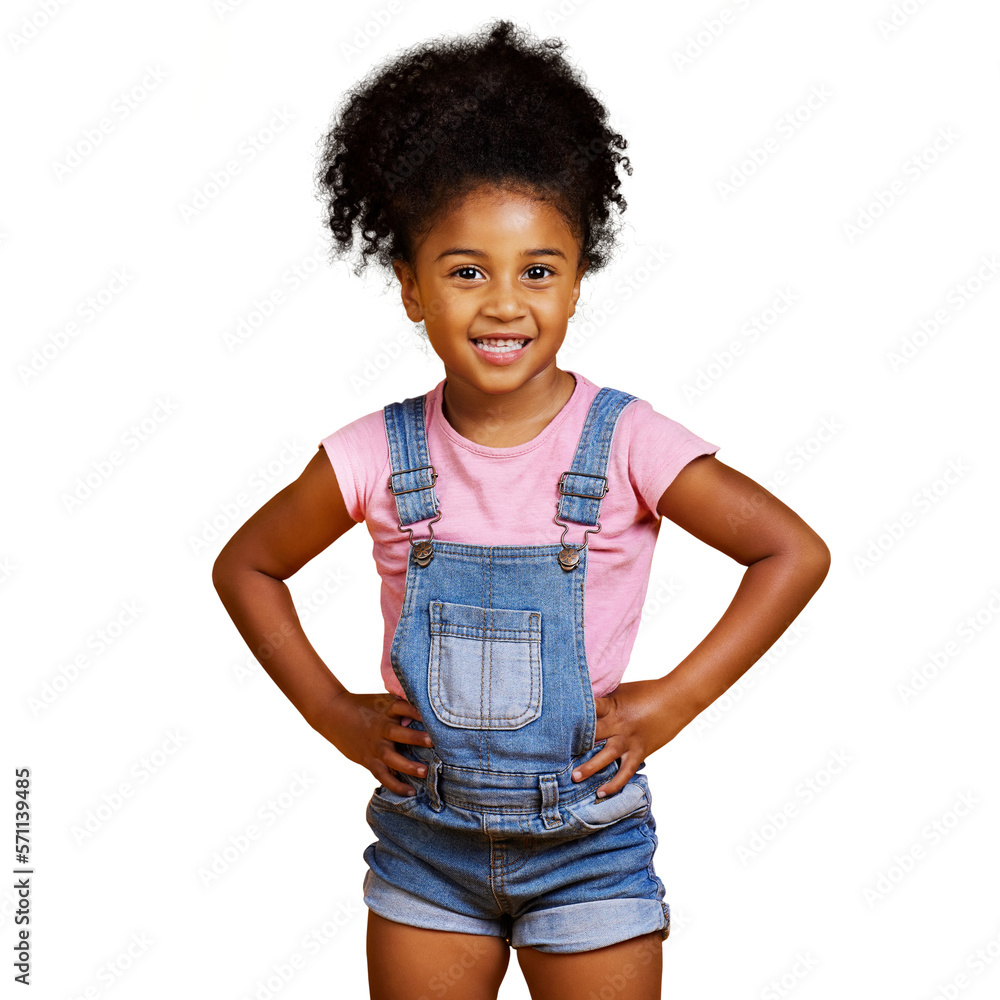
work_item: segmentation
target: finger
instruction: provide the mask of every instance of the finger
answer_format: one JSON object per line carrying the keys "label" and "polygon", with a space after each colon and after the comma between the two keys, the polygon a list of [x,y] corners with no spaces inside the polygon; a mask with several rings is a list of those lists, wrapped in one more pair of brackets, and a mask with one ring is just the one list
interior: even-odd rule
{"label": "finger", "polygon": [[626,764],[626,758],[622,757],[622,763],[613,778],[609,781],[599,786],[596,791],[597,798],[601,798],[615,794],[624,787],[636,772],[637,768],[630,764]]}
{"label": "finger", "polygon": [[407,783],[395,777],[391,771],[386,770],[385,774],[381,776],[376,772],[372,772],[382,785],[400,795],[409,796],[416,794],[416,789]]}
{"label": "finger", "polygon": [[596,721],[594,742],[595,744],[603,742],[615,735],[620,733],[621,729],[620,720],[615,716],[608,714],[602,717],[598,717]]}
{"label": "finger", "polygon": [[418,711],[406,701],[405,697],[400,697],[388,692],[384,692],[374,696],[372,700],[372,709],[374,713],[383,716],[404,716],[418,717]]}
{"label": "finger", "polygon": [[386,738],[395,741],[415,745],[432,746],[432,740],[429,733],[425,731],[403,726],[398,724],[391,724],[387,727]]}
{"label": "finger", "polygon": [[418,709],[404,699],[397,698],[390,704],[386,710],[386,714],[404,717],[409,717],[423,722]]}
{"label": "finger", "polygon": [[612,763],[620,755],[620,751],[607,743],[600,751],[573,771],[572,777],[575,782],[583,780]]}
{"label": "finger", "polygon": [[404,756],[393,749],[387,749],[381,756],[382,761],[388,767],[405,774],[410,774],[420,777],[425,777],[427,772],[427,766],[420,762],[414,761]]}

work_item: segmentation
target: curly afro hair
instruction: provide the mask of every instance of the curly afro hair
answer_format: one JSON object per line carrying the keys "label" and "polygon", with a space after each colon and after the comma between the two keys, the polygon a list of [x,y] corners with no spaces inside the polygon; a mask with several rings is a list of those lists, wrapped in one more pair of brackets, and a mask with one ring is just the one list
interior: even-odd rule
{"label": "curly afro hair", "polygon": [[355,272],[359,276],[371,258],[391,274],[392,260],[401,259],[412,265],[419,240],[454,202],[484,183],[528,191],[550,202],[563,214],[581,245],[581,258],[593,272],[605,266],[614,240],[612,210],[624,211],[627,203],[619,191],[618,163],[631,175],[625,139],[607,126],[608,111],[561,54],[566,42],[558,39],[533,40],[508,20],[493,20],[473,36],[424,43],[405,50],[369,73],[345,98],[324,138],[316,177],[318,197],[325,203],[325,221],[334,237],[331,259],[346,257],[353,247],[355,226],[363,243]]}

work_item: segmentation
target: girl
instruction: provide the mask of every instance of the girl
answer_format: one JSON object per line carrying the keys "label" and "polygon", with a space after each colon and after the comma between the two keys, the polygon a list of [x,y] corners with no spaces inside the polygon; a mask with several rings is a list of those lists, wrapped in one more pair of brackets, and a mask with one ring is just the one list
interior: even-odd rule
{"label": "girl", "polygon": [[[496,998],[513,946],[533,997],[557,1000],[613,993],[639,1000],[660,996],[661,943],[669,931],[670,911],[652,861],[657,839],[643,763],[735,682],[780,636],[821,584],[830,563],[826,545],[798,516],[759,485],[715,459],[716,447],[625,391],[603,387],[555,363],[585,274],[607,264],[613,210],[625,210],[617,168],[631,172],[624,139],[606,126],[607,111],[564,59],[559,40],[536,41],[502,20],[471,37],[420,46],[375,71],[348,96],[325,140],[318,177],[338,255],[362,238],[359,272],[371,259],[395,273],[407,317],[422,324],[445,373],[437,387],[363,416],[326,437],[298,480],[276,495],[234,535],[216,560],[212,581],[251,650],[277,629],[287,640],[261,664],[314,729],[378,780],[366,813],[376,839],[365,851],[370,992],[377,1000]],[[351,693],[331,673],[303,634],[284,580],[362,520],[373,537],[385,622],[382,693]],[[620,683],[639,623],[661,516],[748,567],[731,605],[705,639],[674,669],[660,679]]]}

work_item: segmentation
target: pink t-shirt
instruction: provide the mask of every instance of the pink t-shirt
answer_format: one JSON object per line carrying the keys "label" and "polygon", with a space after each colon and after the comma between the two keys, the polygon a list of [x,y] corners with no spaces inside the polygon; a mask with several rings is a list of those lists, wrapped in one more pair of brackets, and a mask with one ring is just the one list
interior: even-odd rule
{"label": "pink t-shirt", "polygon": [[[661,520],[655,509],[665,489],[690,460],[719,449],[639,398],[626,405],[618,419],[608,462],[608,492],[601,503],[601,531],[590,534],[585,604],[585,646],[595,698],[606,695],[618,686],[630,658],[648,585],[653,552]],[[571,467],[587,412],[600,387],[574,371],[576,386],[567,404],[533,440],[511,447],[487,447],[459,435],[442,415],[443,379],[428,395],[425,410],[428,448],[438,476],[435,486],[442,516],[434,525],[434,539],[484,545],[549,545],[559,543],[563,529],[553,522],[560,474]],[[381,580],[381,606],[385,622],[381,672],[386,691],[405,696],[390,664],[390,651],[402,604],[409,547],[408,534],[399,530],[395,501],[386,484],[391,470],[382,409],[376,410],[340,428],[321,442],[331,462],[352,519],[365,522],[373,539],[373,553]],[[571,522],[565,541],[576,546],[582,542],[585,526]],[[416,539],[427,537],[427,521],[411,525]]]}

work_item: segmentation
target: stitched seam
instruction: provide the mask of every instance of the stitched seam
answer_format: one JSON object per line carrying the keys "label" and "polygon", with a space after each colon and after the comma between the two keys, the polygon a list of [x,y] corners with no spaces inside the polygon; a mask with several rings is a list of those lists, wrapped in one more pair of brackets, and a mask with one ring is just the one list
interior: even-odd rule
{"label": "stitched seam", "polygon": [[[639,827],[640,833],[650,842],[650,859],[646,868],[646,872],[647,876],[654,886],[658,895],[662,894],[665,895],[665,887],[653,868],[655,851],[658,845],[657,837],[650,831],[646,820]],[[661,906],[667,905],[665,899],[660,898]]]}
{"label": "stitched seam", "polygon": [[[489,560],[489,601],[488,606],[490,610],[488,613],[489,617],[493,615],[493,574],[494,567],[492,555]],[[491,735],[488,729],[486,732],[485,741],[487,757],[487,768],[491,768]],[[490,694],[492,697],[492,660],[493,650],[492,643],[490,643],[490,663],[489,672],[490,686]],[[492,705],[490,702],[490,710],[492,710]],[[492,617],[490,621],[492,625]]]}
{"label": "stitched seam", "polygon": [[[538,642],[532,641],[529,645],[529,667],[531,675],[531,688],[528,710],[538,713],[541,691],[540,636]],[[540,614],[532,614],[530,618],[540,625]]]}
{"label": "stitched seam", "polygon": [[[483,754],[485,734],[484,728],[480,728],[477,734],[477,747],[479,763],[482,768],[483,765]],[[481,594],[480,605],[485,606],[486,584],[486,567],[484,563],[482,567],[481,586]],[[480,711],[480,716],[482,716],[482,681],[481,684]],[[483,658],[485,655],[485,649],[481,651]],[[482,677],[482,665],[481,667],[481,679]]]}
{"label": "stitched seam", "polygon": [[524,867],[532,853],[532,837],[530,829],[526,830],[523,824],[521,816],[516,816],[518,826],[521,836],[521,843],[519,852],[512,861],[505,860],[502,866],[504,878]]}
{"label": "stitched seam", "polygon": [[[418,396],[419,419],[417,423],[417,442],[421,465],[430,465],[431,463],[427,441],[426,426],[427,413],[426,402],[426,395]],[[433,473],[428,469],[426,473],[429,482],[429,505],[432,510],[431,517],[439,512],[439,504],[433,478]]]}
{"label": "stitched seam", "polygon": [[[503,806],[498,806],[492,803],[487,804],[480,800],[471,800],[450,792],[447,797],[447,804],[453,806],[477,812],[488,809],[489,813],[495,815],[539,815],[539,808],[537,804],[521,807],[515,805]],[[559,797],[559,807],[567,807],[580,804],[590,804],[594,801],[593,796],[593,790],[570,800]]]}
{"label": "stitched seam", "polygon": [[[573,633],[583,699],[587,712],[587,730],[583,735],[583,741],[585,745],[592,732],[596,737],[596,718],[592,725],[590,720],[591,708],[589,701],[593,696],[593,684],[590,674],[590,667],[586,652],[586,640],[584,622],[585,607],[584,602],[584,591],[586,580],[586,571],[588,564],[586,551],[583,551],[581,564],[584,570],[572,587],[574,598],[574,618]],[[581,754],[587,752],[591,747],[584,745],[577,751]]]}
{"label": "stitched seam", "polygon": [[[447,721],[457,724],[475,724],[484,721],[495,722],[528,720],[537,714],[537,693],[540,672],[534,668],[540,659],[540,626],[536,624],[532,629],[518,630],[531,635],[531,639],[518,641],[528,646],[530,680],[528,705],[517,713],[506,715],[493,715],[491,698],[487,710],[483,703],[483,687],[481,683],[479,716],[463,715],[446,706],[442,694],[442,682],[440,664],[443,635],[481,642],[481,662],[485,661],[485,642],[481,635],[457,635],[442,628],[438,619],[443,612],[445,602],[437,601],[430,604],[430,619],[432,663],[432,682],[436,705]],[[524,610],[530,619],[540,621],[540,613]],[[490,648],[490,679],[492,682],[492,642]],[[513,609],[481,609],[483,613],[487,611],[508,610]],[[480,630],[489,633],[490,629]]]}
{"label": "stitched seam", "polygon": [[[432,631],[444,635],[448,635],[458,638],[463,638],[483,640],[487,639],[499,642],[520,642],[529,641],[520,637],[525,635],[534,637],[537,630],[534,626],[522,629],[512,628],[484,628],[479,626],[450,624],[445,624],[432,628]],[[514,633],[508,639],[507,633]]]}
{"label": "stitched seam", "polygon": [[[495,847],[492,834],[490,831],[484,814],[482,821],[483,829],[489,841],[489,880],[490,888],[499,909],[502,911],[504,906],[497,891],[497,882],[494,871]],[[500,888],[502,894],[502,885]]]}
{"label": "stitched seam", "polygon": [[547,557],[558,554],[563,548],[558,544],[550,544],[534,546],[481,546],[435,539],[435,548],[441,547],[441,551],[448,551],[452,557],[469,561],[480,562],[487,558],[533,558],[541,562]]}
{"label": "stitched seam", "polygon": [[[391,447],[390,450],[390,464],[394,471],[398,468],[399,456],[399,446],[397,436],[395,418],[395,404],[390,404],[385,411],[386,423],[389,433]],[[404,512],[400,505],[402,497],[394,496],[394,499],[400,523],[402,523]]]}
{"label": "stitched seam", "polygon": [[[493,715],[493,643],[484,637],[479,647],[482,655],[482,684],[479,689],[479,718],[485,721]],[[493,597],[493,564],[491,560],[490,565],[490,601]],[[483,608],[483,619],[484,625],[489,619],[490,613],[489,609]],[[489,761],[489,737],[487,737],[486,752]],[[489,652],[489,666],[486,658],[487,648]],[[487,626],[484,631],[489,632],[490,630]]]}

